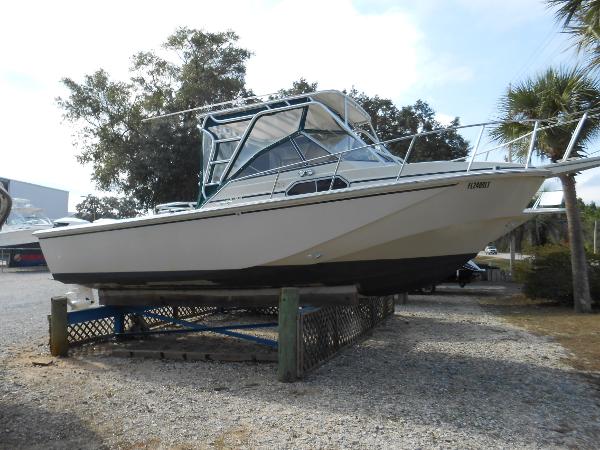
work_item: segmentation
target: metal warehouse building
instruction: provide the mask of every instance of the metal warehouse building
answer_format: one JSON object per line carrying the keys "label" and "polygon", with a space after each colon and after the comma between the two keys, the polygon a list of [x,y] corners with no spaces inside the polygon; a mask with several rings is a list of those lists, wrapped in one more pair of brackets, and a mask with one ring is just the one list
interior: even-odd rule
{"label": "metal warehouse building", "polygon": [[43,209],[47,216],[52,220],[63,217],[68,216],[68,208],[69,192],[64,190],[48,187],[26,182],[0,177],[0,182],[8,192],[12,198],[16,198],[27,199],[35,206]]}

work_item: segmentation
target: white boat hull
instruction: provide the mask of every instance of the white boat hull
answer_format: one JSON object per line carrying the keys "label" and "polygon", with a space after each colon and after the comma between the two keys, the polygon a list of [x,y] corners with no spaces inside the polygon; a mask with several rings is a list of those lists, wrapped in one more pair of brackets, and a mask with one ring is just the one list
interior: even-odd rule
{"label": "white boat hull", "polygon": [[[85,284],[96,287],[144,284],[230,286],[238,287],[331,284],[358,284],[365,291],[398,291],[402,287],[421,284],[426,280],[436,281],[450,273],[491,241],[524,221],[522,212],[546,175],[541,171],[517,172],[508,173],[473,174],[419,182],[390,183],[358,189],[349,189],[242,205],[178,213],[167,216],[136,219],[99,226],[87,226],[39,233],[40,243],[53,276],[62,282]],[[489,182],[485,188],[473,188],[473,180]]]}
{"label": "white boat hull", "polygon": [[13,248],[28,247],[38,247],[39,243],[38,238],[33,233],[40,230],[51,228],[51,226],[32,226],[34,227],[12,230],[4,230],[0,231],[0,248],[4,248],[9,247]]}

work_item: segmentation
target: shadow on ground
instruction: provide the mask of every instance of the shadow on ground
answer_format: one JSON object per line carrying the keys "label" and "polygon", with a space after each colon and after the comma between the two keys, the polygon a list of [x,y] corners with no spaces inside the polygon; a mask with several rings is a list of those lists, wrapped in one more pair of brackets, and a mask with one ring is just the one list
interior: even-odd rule
{"label": "shadow on ground", "polygon": [[[374,331],[371,337],[346,350],[298,383],[285,384],[276,382],[276,364],[185,362],[117,358],[104,355],[81,355],[61,362],[61,366],[45,371],[56,375],[48,382],[60,384],[65,373],[77,372],[87,379],[94,379],[94,389],[100,391],[107,387],[118,393],[114,401],[117,414],[127,415],[129,404],[141,409],[151,408],[157,416],[166,411],[179,422],[205,417],[203,427],[210,428],[209,421],[230,426],[234,423],[256,423],[258,418],[264,418],[264,434],[277,428],[268,421],[271,417],[275,424],[285,424],[285,416],[293,413],[295,425],[302,421],[309,428],[315,415],[327,418],[328,433],[346,433],[349,426],[364,427],[369,433],[376,424],[389,432],[383,446],[391,445],[407,433],[416,433],[427,443],[428,432],[462,439],[453,442],[458,446],[481,446],[484,441],[493,446],[558,446],[592,448],[600,441],[600,399],[579,374],[559,364],[554,343],[504,325],[481,310],[473,297],[417,296]],[[85,426],[70,414],[56,416],[24,406],[25,428],[35,429],[35,413],[39,422],[69,424],[65,434],[72,438],[78,426],[87,434]],[[65,395],[76,399],[80,392],[74,387],[64,386]],[[303,433],[303,427],[293,429],[279,433]],[[89,434],[89,442],[100,445],[97,436]],[[79,417],[85,409],[77,404]],[[229,411],[235,411],[236,418],[234,422]],[[6,405],[3,414],[13,407]]]}
{"label": "shadow on ground", "polygon": [[13,450],[20,449],[63,449],[70,448],[103,449],[108,447],[102,443],[101,438],[84,423],[75,413],[67,412],[51,412],[39,405],[33,405],[13,402],[7,403],[0,401],[0,448]]}

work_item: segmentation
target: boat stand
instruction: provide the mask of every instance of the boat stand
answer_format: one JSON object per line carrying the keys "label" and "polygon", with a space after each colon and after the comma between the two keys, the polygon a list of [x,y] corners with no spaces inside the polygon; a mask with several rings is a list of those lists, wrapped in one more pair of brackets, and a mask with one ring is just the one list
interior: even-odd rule
{"label": "boat stand", "polygon": [[[196,323],[146,311],[143,311],[136,314],[144,317],[153,318],[165,323],[169,323],[182,326],[184,328],[176,329],[163,329],[133,332],[126,332],[127,336],[140,336],[156,334],[188,333],[191,332],[210,332],[253,342],[273,348],[277,348],[278,345],[276,340],[262,338],[246,334],[233,331],[231,330],[239,330],[277,327],[277,322],[246,324],[242,324],[212,327],[200,325]],[[122,336],[123,332],[119,333],[114,333],[116,337]],[[134,310],[130,312],[136,313]]]}
{"label": "boat stand", "polygon": [[[154,291],[149,292],[121,291],[101,292],[100,299],[103,306],[77,311],[67,312],[67,297],[53,297],[50,317],[50,349],[53,356],[68,356],[69,348],[86,343],[163,334],[194,333],[213,333],[247,341],[272,349],[277,349],[277,376],[280,381],[294,381],[332,357],[341,349],[354,342],[394,312],[394,297],[360,297],[353,286],[328,288],[285,288],[273,290],[259,290],[253,298],[248,291]],[[215,313],[248,308],[260,308],[277,314],[277,321],[211,326],[197,323]],[[162,357],[195,360],[213,358],[192,352],[157,352]],[[265,328],[277,328],[277,340],[256,336],[243,332]],[[136,357],[127,349],[112,353]],[[142,356],[150,351],[137,351]],[[274,355],[265,360],[276,360]],[[275,293],[277,302],[272,301]]]}

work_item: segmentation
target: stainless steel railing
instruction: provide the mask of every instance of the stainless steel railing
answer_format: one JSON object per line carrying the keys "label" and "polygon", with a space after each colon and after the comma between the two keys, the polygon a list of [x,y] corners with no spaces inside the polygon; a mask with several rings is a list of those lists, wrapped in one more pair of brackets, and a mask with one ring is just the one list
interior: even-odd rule
{"label": "stainless steel railing", "polygon": [[[525,169],[529,169],[539,132],[556,127],[560,127],[577,122],[577,126],[573,132],[569,143],[562,157],[562,161],[569,159],[582,129],[587,120],[600,117],[600,107],[585,111],[546,119],[529,119],[518,121],[494,121],[458,126],[447,127],[386,140],[353,148],[332,154],[325,155],[303,161],[302,168],[317,165],[333,156],[338,156],[329,189],[332,190],[343,157],[347,154],[365,149],[373,149],[393,143],[410,140],[409,146],[403,158],[393,156],[395,163],[399,165],[396,181],[400,179],[418,139],[426,136],[445,133],[453,131],[479,127],[479,131],[475,145],[471,150],[471,155],[451,160],[439,160],[443,161],[459,161],[469,159],[465,172],[469,173],[477,157],[485,154],[485,161],[487,161],[489,154],[493,151],[504,148],[508,149],[523,139],[530,137],[528,149],[523,165]],[[506,123],[533,123],[533,130],[507,142],[479,151],[480,144],[486,129]],[[270,195],[272,199],[281,173],[300,167],[300,163],[294,163],[246,176],[228,180],[221,189],[233,183],[270,174],[276,174]],[[550,123],[549,125],[539,126],[543,123]],[[576,118],[568,119],[571,115]]]}

